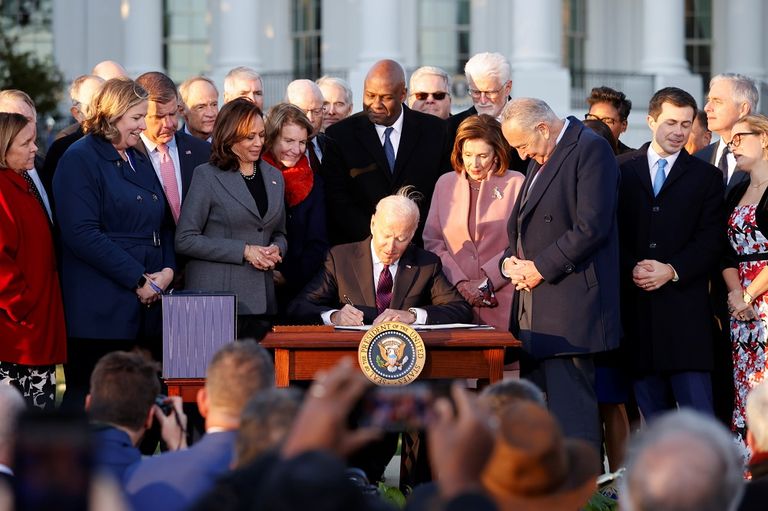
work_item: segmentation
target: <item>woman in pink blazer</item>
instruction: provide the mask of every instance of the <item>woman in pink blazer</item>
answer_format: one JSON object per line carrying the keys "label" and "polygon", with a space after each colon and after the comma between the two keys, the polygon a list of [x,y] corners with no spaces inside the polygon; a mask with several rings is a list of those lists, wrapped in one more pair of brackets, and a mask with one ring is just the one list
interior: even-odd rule
{"label": "woman in pink blazer", "polygon": [[473,307],[476,322],[493,326],[500,329],[508,329],[514,287],[499,272],[499,261],[507,246],[507,222],[525,177],[518,172],[507,170],[509,147],[501,132],[500,122],[488,115],[482,114],[469,117],[459,125],[451,157],[454,173],[445,174],[437,181],[423,234],[424,247],[441,257],[444,272],[462,295]]}

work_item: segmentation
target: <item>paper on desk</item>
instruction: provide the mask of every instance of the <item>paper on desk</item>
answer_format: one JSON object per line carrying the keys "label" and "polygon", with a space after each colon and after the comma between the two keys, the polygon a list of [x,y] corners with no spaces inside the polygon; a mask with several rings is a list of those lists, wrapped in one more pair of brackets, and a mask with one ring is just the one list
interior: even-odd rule
{"label": "paper on desk", "polygon": [[[475,329],[492,329],[494,328],[488,325],[483,325],[459,323],[452,323],[450,324],[417,325],[407,325],[416,330],[431,330],[454,329],[470,328]],[[334,326],[338,330],[366,331],[373,327],[372,325],[356,325],[352,326]]]}

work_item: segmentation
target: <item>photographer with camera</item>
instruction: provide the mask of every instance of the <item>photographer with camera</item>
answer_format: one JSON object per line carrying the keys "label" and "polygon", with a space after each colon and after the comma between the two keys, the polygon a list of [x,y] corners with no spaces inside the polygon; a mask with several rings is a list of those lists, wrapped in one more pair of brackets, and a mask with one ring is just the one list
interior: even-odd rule
{"label": "photographer with camera", "polygon": [[96,443],[96,465],[104,469],[121,481],[128,466],[140,460],[142,455],[137,447],[146,432],[156,420],[160,424],[161,436],[170,451],[181,450],[187,447],[185,431],[187,419],[182,410],[181,398],[159,396],[160,385],[155,364],[138,354],[121,351],[115,351],[104,356],[97,363],[91,375],[90,392],[86,398],[86,410],[91,421]]}

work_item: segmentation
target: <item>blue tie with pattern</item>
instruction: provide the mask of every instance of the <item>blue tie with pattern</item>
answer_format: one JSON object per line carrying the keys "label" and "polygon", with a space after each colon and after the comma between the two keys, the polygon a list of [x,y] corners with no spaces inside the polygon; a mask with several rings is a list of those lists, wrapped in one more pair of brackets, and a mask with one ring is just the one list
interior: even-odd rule
{"label": "blue tie with pattern", "polygon": [[393,146],[390,139],[390,135],[394,129],[393,127],[389,127],[385,129],[385,140],[383,146],[385,154],[389,167],[390,172],[393,172],[395,164],[395,154]]}
{"label": "blue tie with pattern", "polygon": [[668,162],[664,159],[660,159],[658,162],[658,169],[656,175],[654,179],[653,186],[654,195],[657,196],[659,193],[664,183],[666,178],[665,169]]}

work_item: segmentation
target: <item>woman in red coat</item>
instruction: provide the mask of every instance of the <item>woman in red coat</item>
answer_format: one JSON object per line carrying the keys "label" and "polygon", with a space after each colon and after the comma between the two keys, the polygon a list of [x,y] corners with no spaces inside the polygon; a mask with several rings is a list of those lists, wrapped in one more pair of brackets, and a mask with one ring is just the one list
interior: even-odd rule
{"label": "woman in red coat", "polygon": [[55,392],[55,365],[64,362],[66,357],[66,336],[63,308],[49,220],[41,202],[26,175],[27,170],[34,167],[36,126],[20,114],[0,113],[0,341],[0,382],[13,384],[20,389],[28,402],[41,408],[53,408]]}

